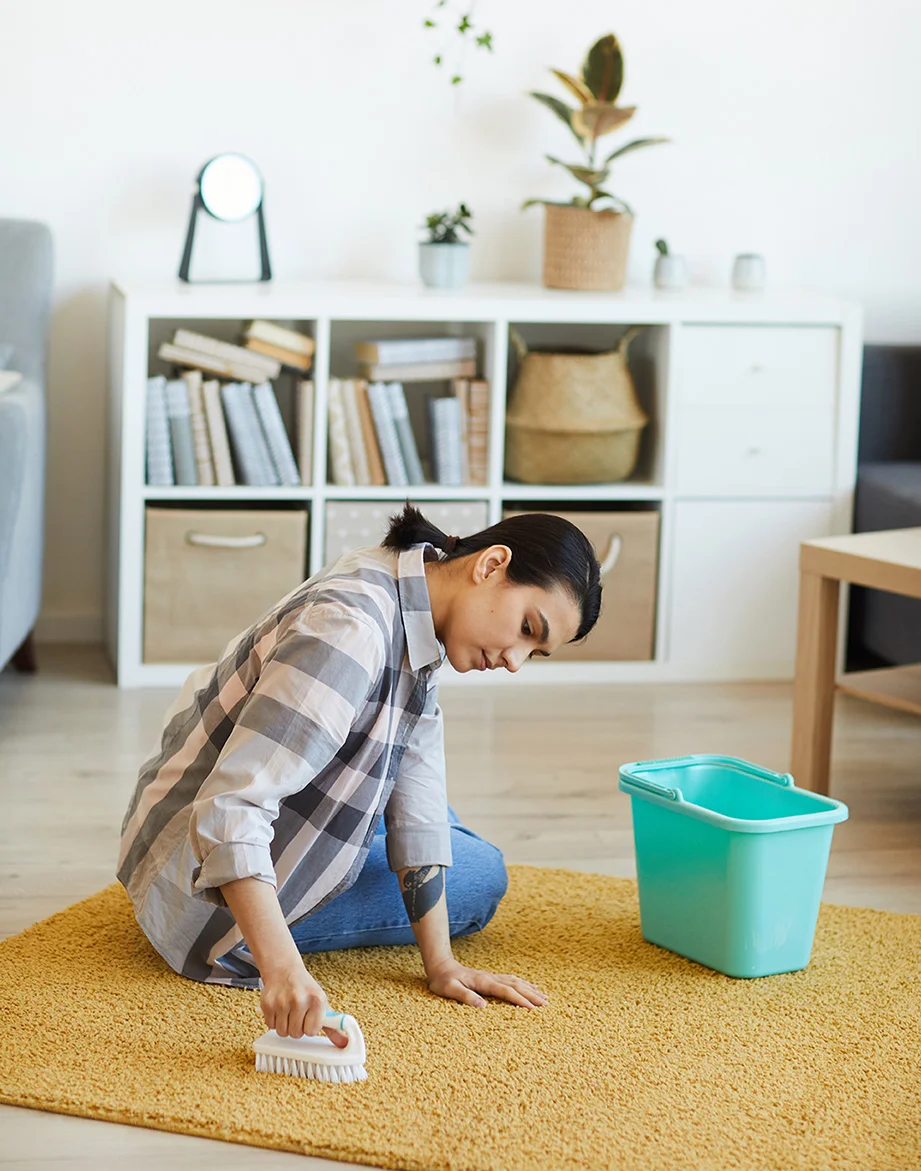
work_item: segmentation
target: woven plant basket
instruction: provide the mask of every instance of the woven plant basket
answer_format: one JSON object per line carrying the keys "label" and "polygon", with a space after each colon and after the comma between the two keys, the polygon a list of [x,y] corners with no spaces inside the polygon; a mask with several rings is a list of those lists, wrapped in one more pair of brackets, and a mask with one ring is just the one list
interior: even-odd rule
{"label": "woven plant basket", "polygon": [[506,477],[524,482],[545,484],[615,482],[629,477],[636,466],[641,435],[649,419],[639,404],[627,362],[628,346],[641,327],[634,327],[625,334],[615,351],[596,354],[530,352],[517,331],[510,330],[511,339],[517,350],[520,364],[506,417]]}
{"label": "woven plant basket", "polygon": [[565,205],[545,204],[543,271],[544,287],[583,290],[620,290],[625,284],[632,220],[631,216],[609,210],[595,210]]}

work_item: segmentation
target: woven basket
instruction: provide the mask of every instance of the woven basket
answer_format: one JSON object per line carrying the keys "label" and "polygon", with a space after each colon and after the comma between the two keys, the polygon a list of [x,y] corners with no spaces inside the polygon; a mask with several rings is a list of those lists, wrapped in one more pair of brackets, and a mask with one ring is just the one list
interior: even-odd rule
{"label": "woven basket", "polygon": [[625,334],[615,351],[596,354],[530,352],[517,331],[510,330],[511,339],[519,353],[520,365],[506,417],[505,469],[507,477],[527,483],[573,483],[614,482],[627,478],[635,469],[641,434],[649,419],[639,404],[627,362],[627,349],[640,327],[634,327]]}
{"label": "woven basket", "polygon": [[594,210],[565,205],[545,204],[543,271],[544,287],[584,290],[619,290],[625,285],[628,251],[633,220],[631,216],[609,210]]}

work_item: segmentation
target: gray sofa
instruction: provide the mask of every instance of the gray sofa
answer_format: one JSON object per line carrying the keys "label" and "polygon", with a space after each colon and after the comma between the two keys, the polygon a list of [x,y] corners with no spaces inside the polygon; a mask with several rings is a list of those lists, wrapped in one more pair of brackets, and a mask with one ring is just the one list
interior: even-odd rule
{"label": "gray sofa", "polygon": [[35,670],[33,630],[40,609],[44,518],[46,429],[45,370],[52,281],[53,249],[51,233],[44,224],[21,220],[0,219],[0,347],[13,347],[5,366],[24,375],[16,387],[0,392],[0,669],[11,660],[22,670]]}
{"label": "gray sofa", "polygon": [[[921,526],[921,346],[868,345],[864,351],[854,530],[858,532]],[[854,669],[921,662],[921,601],[883,592],[852,587],[849,624],[848,667]]]}

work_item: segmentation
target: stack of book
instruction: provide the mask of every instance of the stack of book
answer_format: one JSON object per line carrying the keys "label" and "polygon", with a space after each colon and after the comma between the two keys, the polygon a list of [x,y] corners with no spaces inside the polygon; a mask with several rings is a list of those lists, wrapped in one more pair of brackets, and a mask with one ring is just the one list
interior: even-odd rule
{"label": "stack of book", "polygon": [[[339,486],[373,485],[415,486],[427,482],[410,419],[403,382],[330,378],[328,393],[328,436],[330,481]],[[428,396],[426,405],[432,478],[441,485],[486,485],[489,388],[485,380],[457,378],[452,381],[449,396]]]}
{"label": "stack of book", "polygon": [[254,320],[244,329],[245,347],[248,351],[279,361],[282,365],[306,372],[310,370],[315,350],[315,343],[313,337],[265,320]]}
{"label": "stack of book", "polygon": [[472,378],[476,376],[476,339],[472,337],[431,337],[427,338],[390,338],[356,343],[355,352],[360,377],[368,381],[411,382],[461,378]]}
{"label": "stack of book", "polygon": [[312,462],[314,385],[310,379],[297,382],[296,407],[297,460],[287,434],[272,385],[268,380],[220,382],[216,379],[204,379],[201,369],[190,369],[176,380],[154,375],[147,381],[147,483],[152,486],[231,486],[239,484],[254,486],[293,486],[312,482]]}
{"label": "stack of book", "polygon": [[244,345],[239,345],[181,328],[176,330],[172,342],[165,342],[159,347],[158,357],[176,366],[193,368],[228,378],[256,383],[277,378],[283,366],[305,371],[311,368],[315,347],[314,338],[268,321],[255,320],[244,328]]}

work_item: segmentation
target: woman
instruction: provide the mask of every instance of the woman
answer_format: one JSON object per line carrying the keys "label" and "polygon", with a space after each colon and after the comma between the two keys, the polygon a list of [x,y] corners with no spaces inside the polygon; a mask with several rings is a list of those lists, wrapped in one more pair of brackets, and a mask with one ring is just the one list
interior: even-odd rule
{"label": "woman", "polygon": [[[174,970],[196,980],[262,988],[261,1005],[267,1027],[293,1037],[318,1034],[328,1005],[324,991],[306,970],[301,954],[344,947],[418,942],[430,990],[468,1005],[485,1006],[484,993],[531,1009],[547,1002],[546,994],[525,979],[470,969],[453,959],[449,937],[481,930],[493,915],[508,883],[501,852],[461,825],[447,805],[442,721],[435,672],[446,657],[456,670],[519,669],[525,659],[587,636],[600,610],[599,567],[588,539],[572,524],[549,513],[512,517],[468,538],[448,537],[407,502],[380,547],[351,552],[301,585],[227,646],[218,662],[193,672],[165,719],[159,752],[143,765],[123,826],[118,871],[146,936]],[[335,1044],[345,1045],[345,1035],[326,1029]]]}

